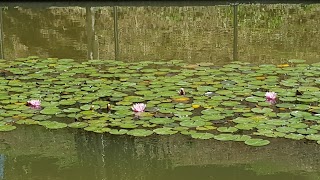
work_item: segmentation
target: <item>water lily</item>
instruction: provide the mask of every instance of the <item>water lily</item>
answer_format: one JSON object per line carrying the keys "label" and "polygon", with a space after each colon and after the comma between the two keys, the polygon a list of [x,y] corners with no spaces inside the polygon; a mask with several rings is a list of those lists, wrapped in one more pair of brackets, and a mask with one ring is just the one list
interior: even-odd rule
{"label": "water lily", "polygon": [[275,100],[277,96],[278,95],[274,92],[266,92],[265,96],[267,100]]}
{"label": "water lily", "polygon": [[184,88],[180,88],[179,92],[178,90],[179,95],[185,95],[186,94]]}
{"label": "water lily", "polygon": [[29,100],[31,101],[27,101],[27,105],[35,108],[39,108],[41,105],[41,101],[39,100]]}
{"label": "water lily", "polygon": [[146,108],[146,104],[142,103],[137,103],[132,106],[132,110],[136,112],[144,112],[145,108]]}
{"label": "water lily", "polygon": [[276,100],[274,99],[266,99],[266,103],[267,102],[273,105],[274,104],[276,104]]}

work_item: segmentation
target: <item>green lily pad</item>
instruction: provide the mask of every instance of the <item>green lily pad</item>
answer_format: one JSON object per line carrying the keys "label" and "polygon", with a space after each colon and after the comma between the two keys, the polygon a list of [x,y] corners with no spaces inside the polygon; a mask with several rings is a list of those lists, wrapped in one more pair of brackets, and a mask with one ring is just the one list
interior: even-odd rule
{"label": "green lily pad", "polygon": [[218,134],[220,135],[216,135],[215,134],[214,139],[222,141],[225,141],[234,140],[238,137],[232,134]]}
{"label": "green lily pad", "polygon": [[172,128],[169,128],[165,127],[163,128],[158,128],[153,130],[156,134],[165,135],[170,135],[175,134],[179,131],[172,130]]}
{"label": "green lily pad", "polygon": [[128,136],[129,135],[141,137],[144,136],[142,137],[148,136],[154,133],[152,132],[154,131],[143,129],[134,129],[127,132]]}
{"label": "green lily pad", "polygon": [[45,108],[39,112],[42,114],[48,115],[52,115],[60,113],[62,111],[60,109],[53,107],[54,108],[48,107]]}
{"label": "green lily pad", "polygon": [[269,144],[270,142],[270,141],[262,139],[254,138],[250,139],[249,139],[244,142],[246,144],[252,146],[264,146]]}
{"label": "green lily pad", "polygon": [[234,127],[219,127],[216,129],[220,132],[228,132],[232,133],[237,131],[238,129]]}
{"label": "green lily pad", "polygon": [[127,129],[130,129],[138,127],[138,125],[130,123],[122,123],[124,124],[120,124],[119,127]]}
{"label": "green lily pad", "polygon": [[68,127],[73,128],[84,128],[88,126],[88,123],[84,122],[75,122],[68,124]]}
{"label": "green lily pad", "polygon": [[284,137],[289,139],[300,140],[305,138],[305,136],[300,134],[295,134],[291,133],[285,136]]}
{"label": "green lily pad", "polygon": [[206,123],[203,121],[196,121],[187,120],[180,122],[181,127],[182,126],[189,127],[195,127],[204,126]]}
{"label": "green lily pad", "polygon": [[12,130],[16,129],[16,126],[10,125],[1,125],[0,128],[0,132],[12,131]]}
{"label": "green lily pad", "polygon": [[252,138],[250,137],[252,136],[246,135],[233,135],[237,138],[233,139],[233,141],[245,141]]}
{"label": "green lily pad", "polygon": [[279,127],[275,129],[279,132],[286,133],[295,132],[296,130],[296,128],[283,126],[284,127]]}
{"label": "green lily pad", "polygon": [[111,134],[118,135],[122,135],[127,133],[128,131],[129,130],[123,129],[118,129],[120,130],[116,129],[112,129],[108,132]]}
{"label": "green lily pad", "polygon": [[306,128],[308,129],[299,129],[298,128],[297,133],[302,134],[314,134],[318,133],[318,131],[314,129],[310,129]]}
{"label": "green lily pad", "polygon": [[308,135],[304,138],[311,140],[319,141],[320,139],[320,134],[310,134],[312,135]]}
{"label": "green lily pad", "polygon": [[252,108],[251,111],[257,113],[269,113],[273,111],[271,108]]}
{"label": "green lily pad", "polygon": [[210,139],[214,137],[214,135],[210,133],[195,133],[191,134],[191,137],[197,139]]}
{"label": "green lily pad", "polygon": [[154,118],[150,120],[151,123],[158,124],[167,124],[175,122],[174,121],[174,120],[167,118]]}
{"label": "green lily pad", "polygon": [[[68,126],[66,123],[62,123],[54,121],[51,121],[45,124],[41,124],[44,126],[48,129],[57,129],[64,128]],[[41,125],[40,122],[39,124]]]}

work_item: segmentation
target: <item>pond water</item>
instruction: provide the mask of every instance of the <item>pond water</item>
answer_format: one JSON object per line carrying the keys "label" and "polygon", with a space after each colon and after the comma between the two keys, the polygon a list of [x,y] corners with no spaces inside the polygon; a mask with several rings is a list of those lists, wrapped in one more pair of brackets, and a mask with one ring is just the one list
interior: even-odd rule
{"label": "pond water", "polygon": [[[0,76],[0,143],[0,179],[84,179],[100,180],[107,179],[268,179],[320,180],[320,133],[319,77],[320,27],[320,4],[219,5],[213,6],[138,6],[73,7],[13,6],[9,4],[1,9],[1,45]],[[146,112],[134,113],[131,109],[132,104],[139,102],[147,103]],[[276,102],[266,102],[264,96],[266,91],[275,91],[278,95]],[[32,109],[24,104],[31,99],[41,99],[41,108]],[[185,88],[186,95],[178,95],[179,88]],[[111,110],[106,109],[111,103]]]}

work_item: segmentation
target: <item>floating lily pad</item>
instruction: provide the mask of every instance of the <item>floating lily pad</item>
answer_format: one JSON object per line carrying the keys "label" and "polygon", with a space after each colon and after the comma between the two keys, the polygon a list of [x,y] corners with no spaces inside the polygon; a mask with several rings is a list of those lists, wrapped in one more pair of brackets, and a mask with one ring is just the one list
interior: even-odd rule
{"label": "floating lily pad", "polygon": [[170,135],[175,134],[179,131],[172,130],[172,128],[169,128],[165,127],[163,128],[159,128],[152,130],[157,134],[166,135]]}
{"label": "floating lily pad", "polygon": [[210,139],[214,137],[214,135],[210,133],[195,133],[191,134],[191,137],[197,139]]}
{"label": "floating lily pad", "polygon": [[234,127],[219,127],[216,129],[220,132],[228,132],[232,133],[237,131],[238,129]]}
{"label": "floating lily pad", "polygon": [[285,138],[297,140],[300,140],[305,138],[305,136],[300,134],[295,134],[291,133],[287,135],[286,134]]}
{"label": "floating lily pad", "polygon": [[196,121],[187,120],[180,122],[181,127],[182,126],[189,127],[195,127],[204,126],[206,123],[203,121]]}
{"label": "floating lily pad", "polygon": [[246,135],[233,135],[237,138],[233,139],[233,141],[245,141],[252,138],[250,137],[252,136]]}
{"label": "floating lily pad", "polygon": [[148,136],[154,133],[152,132],[154,131],[143,129],[134,129],[127,132],[128,135],[137,136],[144,136],[142,137]]}
{"label": "floating lily pad", "polygon": [[0,132],[11,131],[17,128],[15,127],[17,126],[9,125],[1,125],[0,128]]}
{"label": "floating lily pad", "polygon": [[88,123],[84,122],[75,122],[68,124],[68,127],[75,128],[84,128],[88,126]]}
{"label": "floating lily pad", "polygon": [[48,129],[57,129],[64,128],[68,126],[66,123],[62,123],[54,121],[51,121],[47,122],[44,124],[40,124],[39,122],[39,124],[44,126]]}
{"label": "floating lily pad", "polygon": [[252,146],[264,146],[269,144],[270,142],[270,141],[262,139],[254,138],[250,139],[249,139],[245,141],[245,144]]}
{"label": "floating lily pad", "polygon": [[312,135],[308,135],[304,138],[311,140],[319,141],[320,139],[320,134],[310,134]]}
{"label": "floating lily pad", "polygon": [[237,137],[237,136],[230,134],[218,134],[220,135],[216,135],[215,134],[214,139],[218,140],[223,141],[235,140]]}

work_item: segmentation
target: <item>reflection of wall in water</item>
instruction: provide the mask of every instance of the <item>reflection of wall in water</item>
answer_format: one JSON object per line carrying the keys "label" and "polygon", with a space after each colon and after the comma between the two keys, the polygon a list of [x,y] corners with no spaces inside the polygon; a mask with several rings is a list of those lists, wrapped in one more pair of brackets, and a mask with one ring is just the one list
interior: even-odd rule
{"label": "reflection of wall in water", "polygon": [[[213,62],[217,64],[229,63],[232,59],[233,45],[233,15],[232,6],[174,7],[122,7],[118,8],[119,58],[125,61],[154,60],[165,59],[183,59],[189,63],[204,62]],[[113,7],[95,7],[94,14],[90,15],[95,19],[94,27],[95,32],[90,34],[85,27],[89,27],[91,23],[85,22],[86,12],[84,8],[74,7],[64,8],[36,9],[32,8],[10,8],[3,11],[5,41],[4,45],[6,58],[11,59],[32,55],[49,56],[63,58],[87,59],[87,51],[99,48],[99,53],[95,56],[101,59],[115,59],[114,20]],[[305,59],[309,62],[317,62],[320,45],[318,40],[320,36],[320,19],[317,15],[320,5],[272,5],[240,5],[238,10],[239,34],[238,38],[239,46],[239,59],[250,62],[261,63],[276,63],[294,58],[300,58]],[[96,39],[96,43],[92,43],[91,39]]]}
{"label": "reflection of wall in water", "polygon": [[[142,177],[147,179],[160,177],[164,174],[166,169],[170,167],[170,162],[167,157],[163,157],[162,148],[156,148],[157,140],[153,138],[153,141],[148,140],[148,138],[135,138],[131,136],[121,135],[99,134],[95,133],[78,131],[78,132],[75,136],[76,147],[79,161],[83,167],[87,167],[88,173],[95,175],[97,179],[105,178],[112,179],[134,179]],[[162,158],[158,155],[162,153]]]}

